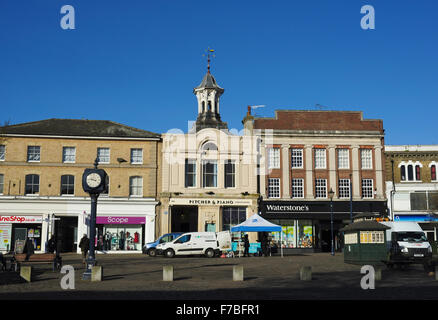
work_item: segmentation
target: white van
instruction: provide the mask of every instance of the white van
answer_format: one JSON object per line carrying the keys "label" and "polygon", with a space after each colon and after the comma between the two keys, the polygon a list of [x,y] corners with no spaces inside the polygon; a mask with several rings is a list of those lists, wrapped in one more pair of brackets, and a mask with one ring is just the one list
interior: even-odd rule
{"label": "white van", "polygon": [[204,255],[207,257],[211,258],[222,251],[231,249],[231,235],[229,231],[225,231],[221,232],[195,232],[185,233],[171,242],[164,243],[157,245],[157,254],[164,254],[165,256],[170,258],[176,255]]}
{"label": "white van", "polygon": [[414,222],[394,221],[396,222],[379,222],[391,228],[386,231],[387,241],[387,245],[390,255],[390,264],[405,263],[428,263],[432,256],[432,248],[424,232],[421,228],[418,223]]}

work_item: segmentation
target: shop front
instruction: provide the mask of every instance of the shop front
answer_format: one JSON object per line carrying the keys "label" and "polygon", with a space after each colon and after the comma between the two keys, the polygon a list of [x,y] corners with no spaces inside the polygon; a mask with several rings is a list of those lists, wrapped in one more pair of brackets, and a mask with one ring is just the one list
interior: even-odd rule
{"label": "shop front", "polygon": [[38,252],[42,250],[42,228],[43,218],[42,216],[22,215],[0,215],[0,251],[5,252],[13,251],[16,247],[19,251],[23,248],[25,240],[31,239],[34,246],[34,250]]}
{"label": "shop front", "polygon": [[[295,252],[330,252],[331,248],[331,216],[330,201],[261,201],[261,216],[272,223],[282,226],[282,236],[279,232],[271,233],[272,241],[271,245],[275,248],[283,247],[285,254]],[[340,229],[350,223],[350,201],[333,201],[333,228],[335,251],[341,251],[343,247],[343,236]],[[382,201],[353,201],[352,206],[353,209],[352,214],[354,216],[360,213],[369,212],[381,215],[386,214],[386,202]]]}
{"label": "shop front", "polygon": [[98,251],[111,252],[141,252],[143,246],[145,242],[145,233],[146,217],[124,216],[98,216],[96,219],[96,225],[97,229],[95,243]]}

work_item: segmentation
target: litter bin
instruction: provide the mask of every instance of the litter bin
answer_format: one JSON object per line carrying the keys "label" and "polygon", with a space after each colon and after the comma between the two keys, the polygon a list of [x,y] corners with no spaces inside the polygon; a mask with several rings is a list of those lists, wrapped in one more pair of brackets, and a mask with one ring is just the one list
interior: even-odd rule
{"label": "litter bin", "polygon": [[388,251],[386,241],[386,230],[390,228],[372,219],[368,219],[364,218],[355,220],[354,222],[341,229],[344,233],[344,263],[363,265],[383,265],[388,259]]}

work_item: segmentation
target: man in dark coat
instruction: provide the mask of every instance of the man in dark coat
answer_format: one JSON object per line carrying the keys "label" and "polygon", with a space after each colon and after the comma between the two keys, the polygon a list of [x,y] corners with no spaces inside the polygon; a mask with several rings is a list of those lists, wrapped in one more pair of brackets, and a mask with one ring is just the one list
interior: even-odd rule
{"label": "man in dark coat", "polygon": [[250,245],[249,241],[248,236],[249,235],[245,234],[244,239],[244,255],[243,255],[244,257],[247,256],[249,257],[249,249]]}
{"label": "man in dark coat", "polygon": [[33,242],[31,238],[27,238],[24,249],[24,251],[26,254],[26,261],[28,260],[30,256],[34,254],[34,247]]}
{"label": "man in dark coat", "polygon": [[56,249],[56,241],[54,235],[52,235],[48,242],[48,252],[50,253],[54,253]]}
{"label": "man in dark coat", "polygon": [[80,241],[79,246],[80,247],[82,252],[83,264],[85,264],[85,262],[90,245],[90,241],[87,236],[85,233]]}

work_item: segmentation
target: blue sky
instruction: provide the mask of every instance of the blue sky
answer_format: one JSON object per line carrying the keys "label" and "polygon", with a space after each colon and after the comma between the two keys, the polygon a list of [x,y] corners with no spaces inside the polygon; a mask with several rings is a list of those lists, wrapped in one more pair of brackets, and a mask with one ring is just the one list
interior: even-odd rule
{"label": "blue sky", "polygon": [[[436,125],[438,114],[438,25],[436,18],[438,2],[428,0],[411,1],[343,0],[270,1],[224,0],[220,1],[132,0],[127,1],[91,0],[0,0],[0,122],[9,121],[14,124],[51,118],[78,118],[111,120],[135,127],[160,133],[173,128],[187,129],[187,121],[196,120],[197,104],[192,91],[201,81],[206,71],[205,48],[210,47],[216,50],[211,71],[225,92],[221,100],[221,117],[232,128],[240,129],[247,105],[267,105],[256,112],[261,116],[274,116],[274,109],[293,109],[316,110],[316,104],[326,106],[325,110],[361,110],[368,119],[383,119],[387,144],[438,144]],[[362,5],[373,5],[376,13],[376,30],[363,30],[360,26]],[[60,26],[62,5],[72,5],[75,10],[75,30],[63,30]]]}

